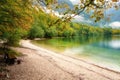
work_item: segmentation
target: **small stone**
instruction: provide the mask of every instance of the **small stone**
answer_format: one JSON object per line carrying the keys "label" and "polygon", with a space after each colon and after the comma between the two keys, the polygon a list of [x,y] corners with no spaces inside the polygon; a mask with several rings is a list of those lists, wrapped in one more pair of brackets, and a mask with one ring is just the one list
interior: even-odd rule
{"label": "small stone", "polygon": [[7,73],[6,76],[7,78],[11,78],[10,77]]}

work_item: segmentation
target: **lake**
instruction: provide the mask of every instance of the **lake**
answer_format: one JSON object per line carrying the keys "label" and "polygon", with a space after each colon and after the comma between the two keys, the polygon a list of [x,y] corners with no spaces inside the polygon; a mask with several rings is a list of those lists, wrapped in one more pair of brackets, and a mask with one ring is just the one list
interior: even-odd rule
{"label": "lake", "polygon": [[31,41],[35,44],[48,49],[49,50],[51,50],[58,53],[74,57],[89,61],[91,63],[99,65],[103,67],[108,68],[113,70],[118,71],[120,72],[120,36],[103,37],[88,37],[82,36],[80,37],[64,38],[56,38],[40,40],[33,41]]}

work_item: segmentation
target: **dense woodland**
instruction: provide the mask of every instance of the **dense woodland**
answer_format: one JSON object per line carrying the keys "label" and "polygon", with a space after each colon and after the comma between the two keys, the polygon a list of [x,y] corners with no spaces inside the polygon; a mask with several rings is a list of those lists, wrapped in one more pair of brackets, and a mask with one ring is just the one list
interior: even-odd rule
{"label": "dense woodland", "polygon": [[48,14],[41,11],[39,11],[40,13],[34,16],[36,17],[35,21],[32,26],[29,32],[28,36],[30,39],[39,38],[46,37],[44,38],[60,37],[66,37],[79,36],[83,36],[81,35],[88,36],[101,36],[99,35],[104,36],[102,35],[107,36],[108,36],[116,34],[119,34],[120,32],[120,30],[117,29],[107,28],[93,27],[95,26],[86,25],[81,23],[65,22],[55,24],[51,26],[49,26],[49,24],[57,20],[57,17],[51,14],[52,15],[48,15]]}

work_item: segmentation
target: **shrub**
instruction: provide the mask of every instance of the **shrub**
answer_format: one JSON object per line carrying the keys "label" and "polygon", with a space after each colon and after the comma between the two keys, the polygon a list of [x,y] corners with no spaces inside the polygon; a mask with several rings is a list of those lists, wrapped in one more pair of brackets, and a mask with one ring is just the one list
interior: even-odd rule
{"label": "shrub", "polygon": [[44,37],[45,33],[43,29],[39,26],[33,26],[30,30],[29,34],[29,38],[32,39],[36,38],[40,38]]}

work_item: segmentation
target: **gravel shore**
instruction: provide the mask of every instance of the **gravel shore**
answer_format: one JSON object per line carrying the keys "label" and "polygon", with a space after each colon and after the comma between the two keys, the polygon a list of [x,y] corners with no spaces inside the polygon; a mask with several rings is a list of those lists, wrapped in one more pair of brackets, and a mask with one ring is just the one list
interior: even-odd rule
{"label": "gravel shore", "polygon": [[77,59],[67,56],[59,54],[53,52],[31,44],[29,40],[22,40],[20,44],[22,45],[22,48],[13,48],[19,52],[20,52],[25,56],[20,57],[20,58],[22,61],[22,63],[18,65],[16,64],[12,66],[9,66],[8,69],[11,70],[10,73],[10,78],[7,80],[120,80],[120,73],[110,70],[107,69],[96,65],[90,64],[89,61],[85,61],[83,60]]}

